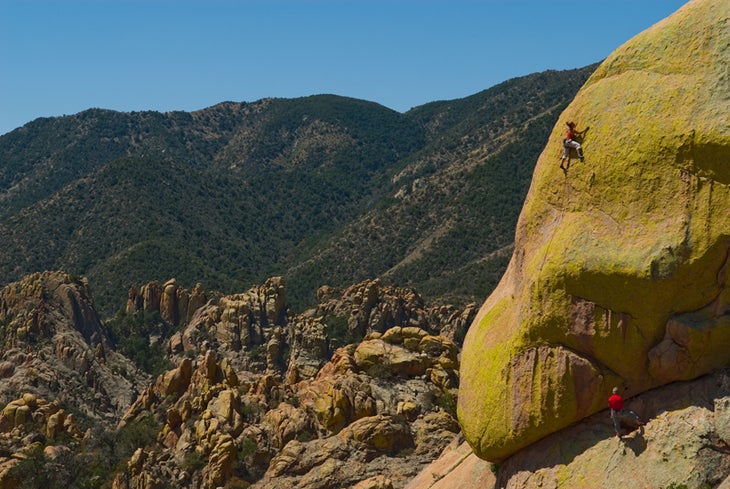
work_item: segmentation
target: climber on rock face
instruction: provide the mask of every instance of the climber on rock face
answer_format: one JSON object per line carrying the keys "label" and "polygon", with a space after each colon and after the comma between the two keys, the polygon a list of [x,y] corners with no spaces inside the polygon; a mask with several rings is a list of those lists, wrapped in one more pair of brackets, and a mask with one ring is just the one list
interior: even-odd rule
{"label": "climber on rock face", "polygon": [[613,422],[617,438],[622,438],[621,421],[625,419],[629,419],[638,427],[644,426],[644,424],[636,413],[624,407],[624,399],[618,394],[619,390],[618,387],[614,387],[612,392],[614,393],[608,398],[608,403],[610,410],[610,415]]}
{"label": "climber on rock face", "polygon": [[[563,141],[563,154],[561,158],[560,168],[566,171],[570,165],[570,150],[575,149],[580,160],[584,161],[584,156],[582,151],[582,147],[578,139],[583,137],[584,134],[588,131],[589,127],[587,127],[582,131],[577,131],[575,122],[567,122],[568,130],[565,138]],[[563,166],[566,159],[568,160],[568,167]]]}

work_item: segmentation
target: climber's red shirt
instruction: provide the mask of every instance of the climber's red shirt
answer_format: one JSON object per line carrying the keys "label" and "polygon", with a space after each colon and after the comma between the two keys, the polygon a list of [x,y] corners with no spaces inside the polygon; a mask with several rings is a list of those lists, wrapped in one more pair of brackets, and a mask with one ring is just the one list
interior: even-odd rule
{"label": "climber's red shirt", "polygon": [[575,138],[575,134],[573,130],[571,129],[567,131],[566,138],[572,140],[576,139]]}
{"label": "climber's red shirt", "polygon": [[612,394],[608,399],[608,404],[610,408],[616,411],[622,410],[624,406],[624,402],[623,399],[620,395],[616,394]]}

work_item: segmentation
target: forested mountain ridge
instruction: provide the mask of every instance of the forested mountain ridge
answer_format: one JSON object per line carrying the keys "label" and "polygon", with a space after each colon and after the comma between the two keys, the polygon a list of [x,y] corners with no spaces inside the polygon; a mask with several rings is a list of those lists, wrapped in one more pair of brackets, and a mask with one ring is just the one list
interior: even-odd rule
{"label": "forested mountain ridge", "polygon": [[[88,277],[101,312],[112,314],[120,293],[133,284],[176,277],[183,286],[201,282],[209,289],[240,290],[275,274],[284,276],[293,305],[312,303],[318,285],[344,286],[362,279],[380,277],[398,285],[419,287],[429,299],[447,298],[462,303],[488,294],[505,267],[514,226],[536,160],[557,117],[596,66],[575,70],[545,72],[511,80],[464,99],[430,103],[401,114],[371,102],[329,95],[289,99],[266,99],[251,103],[224,103],[192,113],[120,112],[93,109],[71,116],[39,119],[0,137],[0,271],[5,284],[35,271],[58,269]],[[480,280],[466,285],[458,281],[459,270],[478,268]]]}

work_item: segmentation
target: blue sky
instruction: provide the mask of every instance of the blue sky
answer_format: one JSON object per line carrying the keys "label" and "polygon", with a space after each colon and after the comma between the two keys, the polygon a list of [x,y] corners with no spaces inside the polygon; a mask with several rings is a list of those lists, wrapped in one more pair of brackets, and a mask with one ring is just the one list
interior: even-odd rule
{"label": "blue sky", "polygon": [[466,97],[511,78],[549,69],[572,69],[600,61],[627,40],[680,8],[686,0],[590,0],[582,2],[558,2],[545,0],[67,0],[0,0],[0,135],[39,117],[73,114],[94,107],[126,111],[157,110],[198,110],[223,101],[254,101],[266,97],[293,97],[329,93],[369,100],[402,112],[427,102]]}

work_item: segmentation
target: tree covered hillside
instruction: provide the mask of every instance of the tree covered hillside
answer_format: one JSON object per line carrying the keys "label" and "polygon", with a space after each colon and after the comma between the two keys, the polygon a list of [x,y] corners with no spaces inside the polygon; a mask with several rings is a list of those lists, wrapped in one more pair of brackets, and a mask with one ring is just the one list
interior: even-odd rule
{"label": "tree covered hillside", "polygon": [[[416,286],[432,299],[468,300],[486,295],[506,264],[515,222],[530,180],[532,168],[559,113],[595,68],[591,66],[579,70],[546,72],[515,79],[461,100],[431,103],[402,114],[370,102],[328,95],[289,99],[266,99],[251,103],[224,103],[193,113],[120,112],[92,109],[72,116],[38,119],[0,138],[0,276],[4,284],[36,270],[59,269],[88,277],[100,310],[110,316],[130,285],[176,277],[184,287],[201,281],[206,288],[227,292],[241,289],[272,275],[282,275],[288,284],[289,300],[299,308],[314,301],[316,287],[325,284],[340,286],[377,276],[396,284]],[[467,270],[482,278],[467,284],[458,278]]]}

